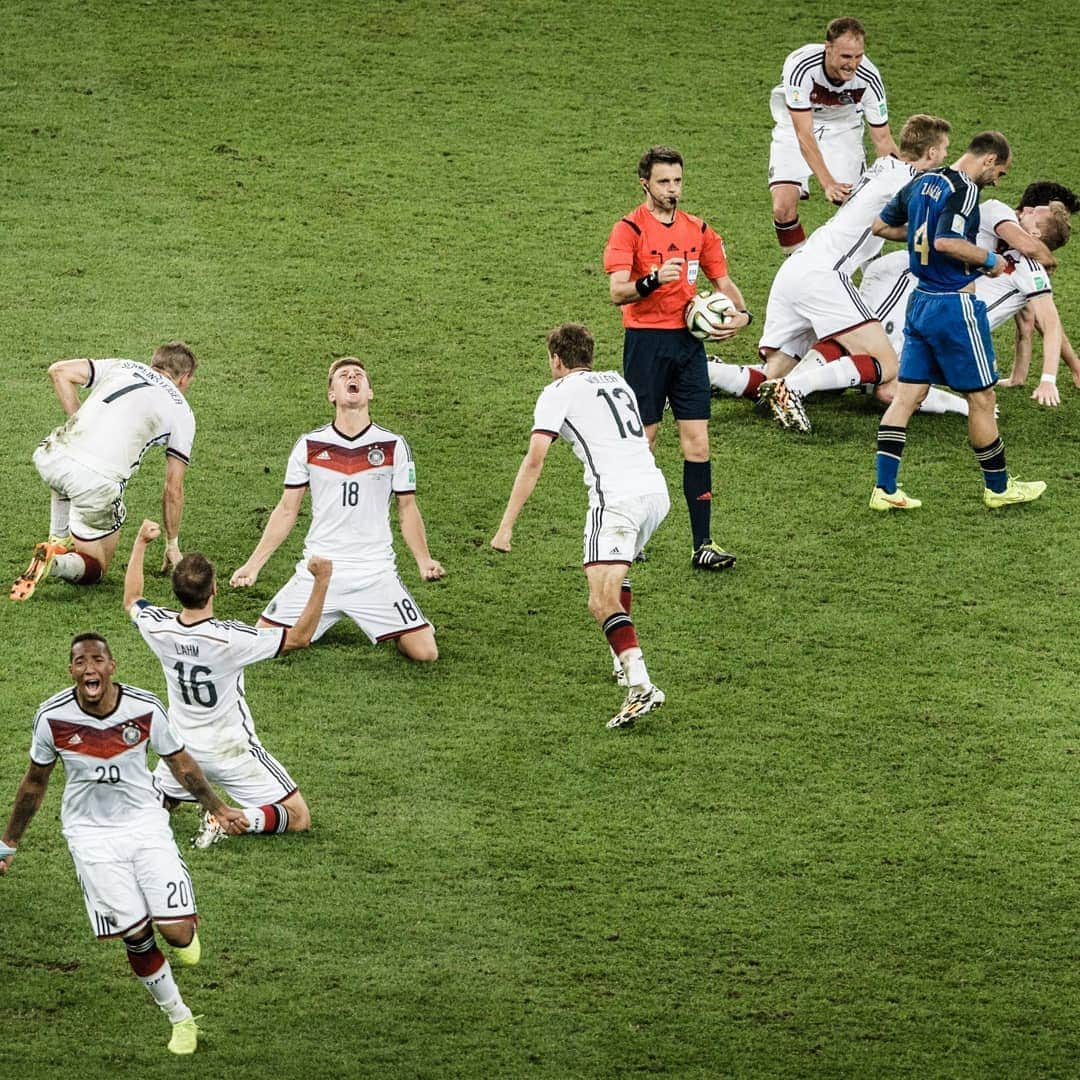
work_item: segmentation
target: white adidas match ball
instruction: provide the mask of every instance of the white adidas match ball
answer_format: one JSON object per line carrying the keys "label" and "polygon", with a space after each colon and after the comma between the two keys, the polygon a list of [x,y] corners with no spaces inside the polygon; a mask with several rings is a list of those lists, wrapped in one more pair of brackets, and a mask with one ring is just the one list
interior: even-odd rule
{"label": "white adidas match ball", "polygon": [[687,305],[685,312],[685,320],[688,331],[698,339],[705,340],[724,328],[735,316],[738,310],[733,302],[723,293],[718,291],[707,294],[698,294]]}

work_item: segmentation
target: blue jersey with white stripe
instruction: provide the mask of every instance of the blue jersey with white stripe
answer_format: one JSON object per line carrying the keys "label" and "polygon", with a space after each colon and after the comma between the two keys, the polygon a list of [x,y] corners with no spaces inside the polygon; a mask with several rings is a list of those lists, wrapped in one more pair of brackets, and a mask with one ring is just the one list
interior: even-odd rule
{"label": "blue jersey with white stripe", "polygon": [[975,244],[980,220],[978,188],[968,176],[951,168],[924,172],[898,192],[881,212],[881,218],[886,224],[894,226],[906,225],[910,268],[919,280],[919,288],[929,292],[959,292],[979,276],[980,270],[935,249],[934,241],[939,238],[960,238]]}

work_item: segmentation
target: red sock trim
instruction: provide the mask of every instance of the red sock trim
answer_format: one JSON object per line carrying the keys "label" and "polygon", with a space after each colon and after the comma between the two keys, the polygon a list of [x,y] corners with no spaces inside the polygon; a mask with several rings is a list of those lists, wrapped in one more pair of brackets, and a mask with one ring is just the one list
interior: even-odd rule
{"label": "red sock trim", "polygon": [[259,807],[264,815],[264,827],[262,831],[265,833],[276,833],[280,824],[279,809],[277,805],[273,804],[270,804]]}
{"label": "red sock trim", "polygon": [[765,373],[755,368],[750,370],[747,385],[742,394],[743,397],[753,400],[757,400],[759,387],[765,381],[766,377]]}
{"label": "red sock trim", "polygon": [[96,558],[80,552],[75,552],[83,562],[84,566],[84,570],[82,575],[78,580],[77,584],[94,584],[99,582],[103,575],[103,569],[101,563]]}
{"label": "red sock trim", "polygon": [[843,356],[848,355],[846,349],[835,340],[836,339],[828,338],[817,342],[811,347],[821,354],[828,363],[836,360]]}
{"label": "red sock trim", "polygon": [[881,381],[881,373],[880,368],[875,358],[867,354],[853,354],[851,358],[859,374],[861,383],[875,385]]}
{"label": "red sock trim", "polygon": [[773,222],[779,244],[784,248],[793,247],[806,241],[806,235],[800,220],[797,218],[792,221],[784,222]]}
{"label": "red sock trim", "polygon": [[639,647],[635,627],[628,620],[604,631],[608,641],[616,656],[620,656],[629,649]]}
{"label": "red sock trim", "polygon": [[165,956],[155,944],[150,951],[143,953],[136,953],[129,950],[127,954],[130,966],[136,975],[143,978],[153,975],[165,964]]}

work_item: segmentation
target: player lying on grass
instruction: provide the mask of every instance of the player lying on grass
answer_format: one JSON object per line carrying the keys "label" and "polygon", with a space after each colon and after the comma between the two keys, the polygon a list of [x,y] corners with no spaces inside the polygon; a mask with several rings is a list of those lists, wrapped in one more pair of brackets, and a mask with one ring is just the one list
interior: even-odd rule
{"label": "player lying on grass", "polygon": [[631,590],[628,567],[663,520],[671,507],[665,481],[652,456],[634,395],[627,382],[615,371],[592,371],[594,340],[584,325],[565,324],[548,333],[548,360],[553,381],[542,391],[536,404],[530,443],[515,480],[500,525],[490,543],[495,550],[509,553],[514,523],[540,478],[548,451],[556,438],[562,436],[584,466],[584,481],[589,491],[589,507],[585,522],[583,563],[589,589],[588,609],[602,629],[624,675],[628,693],[622,707],[607,724],[609,728],[629,727],[641,716],[663,705],[666,695],[651,682],[631,615]]}
{"label": "player lying on grass", "polygon": [[93,931],[99,939],[122,938],[131,967],[173,1026],[168,1048],[174,1054],[191,1054],[197,1047],[198,1027],[175,982],[169,962],[156,945],[155,925],[183,965],[197,964],[201,956],[195,900],[190,875],[173,838],[162,796],[147,765],[147,748],[153,748],[173,781],[201,803],[227,833],[240,833],[249,825],[242,812],[225,804],[212,789],[153,694],[112,680],[117,666],[105,639],[96,633],[82,633],[72,639],[68,670],[74,685],[52,696],[39,707],[34,720],[29,765],[19,787],[2,842],[0,875],[11,869],[14,851],[43,800],[55,763],[62,759],[66,778],[61,809],[61,827],[72,857]]}
{"label": "player lying on grass", "polygon": [[[241,805],[248,822],[246,833],[278,833],[306,831],[311,825],[307,804],[287,770],[259,741],[245,696],[244,669],[249,665],[308,645],[320,618],[333,567],[329,560],[313,556],[306,565],[314,584],[296,624],[290,628],[258,629],[238,621],[214,618],[217,579],[213,564],[201,553],[187,553],[172,571],[172,586],[180,611],[152,605],[144,596],[144,558],[147,547],[162,534],[159,524],[145,519],[136,537],[125,577],[124,608],[161,664],[168,688],[169,718],[207,777]],[[172,808],[191,799],[160,761],[153,775]],[[192,845],[204,849],[226,836],[212,814],[204,814],[201,828]]]}
{"label": "player lying on grass", "polygon": [[313,639],[317,640],[342,617],[350,617],[373,642],[393,640],[401,654],[413,661],[436,661],[438,654],[434,630],[397,574],[389,517],[391,495],[396,501],[401,533],[425,582],[441,579],[446,571],[429,553],[424,523],[416,499],[416,469],[406,439],[372,422],[368,408],[374,394],[364,364],[352,356],[336,360],[329,369],[327,396],[335,411],[333,422],[302,436],[293,447],[286,469],[283,494],[269,518],[259,542],[245,564],[231,575],[232,587],[248,587],[257,580],[260,570],[294,528],[306,490],[311,492],[311,523],[305,539],[303,558],[297,564],[292,578],[265,607],[257,626],[294,626],[311,592],[312,578],[306,562],[314,556],[334,560],[335,571]]}
{"label": "player lying on grass", "polygon": [[[149,365],[129,360],[72,359],[53,363],[47,372],[68,420],[37,447],[32,458],[40,476],[51,489],[49,540],[36,544],[30,564],[12,587],[10,599],[25,602],[47,575],[77,584],[93,584],[101,579],[111,562],[127,514],[122,496],[150,446],[165,445],[166,467],[161,509],[168,539],[163,568],[180,560],[178,536],[184,503],[184,480],[195,433],[195,419],[184,395],[196,369],[196,357],[182,341],[157,347]],[[80,403],[79,390],[88,387],[91,393]]]}
{"label": "player lying on grass", "polygon": [[[1013,375],[1004,385],[1022,385],[1026,378],[1032,350],[1032,329],[1037,325],[1043,332],[1043,366],[1041,380],[1031,396],[1040,404],[1053,407],[1061,403],[1056,379],[1063,356],[1073,371],[1074,383],[1080,376],[1080,363],[1065,337],[1052,289],[1050,274],[1041,262],[1022,254],[1018,249],[999,246],[996,253],[1006,261],[1008,271],[996,277],[978,277],[974,284],[974,296],[985,304],[991,332],[1027,310],[1033,318],[1019,322]],[[907,306],[917,281],[910,269],[907,252],[894,252],[871,263],[866,269],[860,290],[867,303],[874,307],[895,346],[901,347]],[[1024,233],[1052,250],[1057,250],[1068,241],[1071,229],[1068,211],[1062,203],[1054,202],[1047,206],[1022,208],[1016,216]],[[979,209],[993,216],[1013,212],[998,200],[987,200]],[[980,229],[980,245],[993,244],[993,232]]]}

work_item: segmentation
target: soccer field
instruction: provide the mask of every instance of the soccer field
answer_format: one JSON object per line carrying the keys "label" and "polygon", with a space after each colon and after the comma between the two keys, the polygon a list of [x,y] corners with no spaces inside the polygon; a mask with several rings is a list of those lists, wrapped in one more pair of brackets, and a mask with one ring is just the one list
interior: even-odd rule
{"label": "soccer field", "polygon": [[[333,357],[358,354],[370,365],[374,419],[410,440],[431,551],[448,576],[425,584],[399,539],[401,575],[437,628],[441,660],[421,669],[341,623],[315,647],[251,669],[246,688],[262,740],[297,779],[314,816],[309,836],[234,839],[188,857],[200,908],[203,963],[176,976],[205,1033],[189,1067],[167,1054],[168,1025],[130,971],[120,944],[94,942],[59,824],[60,770],[0,889],[0,1077],[146,1078],[191,1072],[233,1080],[285,1077],[1076,1077],[1080,1060],[1077,855],[1080,645],[1077,640],[1080,395],[1062,365],[1060,409],[1040,408],[1023,388],[998,392],[1011,472],[1049,484],[1038,504],[989,513],[961,417],[914,418],[901,483],[925,505],[912,515],[868,512],[879,408],[860,393],[813,400],[814,433],[793,436],[736,399],[716,402],[712,419],[714,538],[740,558],[729,574],[692,574],[677,438],[669,423],[657,446],[674,507],[633,576],[635,624],[667,706],[625,733],[604,730],[621,701],[604,640],[588,613],[580,557],[585,497],[579,462],[557,444],[504,557],[489,548],[530,431],[533,403],[548,377],[543,335],[561,321],[584,321],[596,335],[599,367],[619,367],[622,332],[600,259],[610,226],[639,202],[635,162],[649,144],[671,143],[686,156],[685,205],[724,236],[731,272],[759,321],[716,355],[750,364],[778,254],[766,190],[770,90],[788,51],[821,37],[830,17],[856,14],[887,85],[893,132],[914,111],[950,119],[956,156],[977,130],[999,128],[1012,141],[1015,165],[994,195],[1011,203],[1036,178],[1080,187],[1080,148],[1072,126],[1080,29],[1074,4],[953,6],[868,0],[858,9],[711,0],[679,9],[561,0],[394,2],[14,0],[4,7],[0,174],[5,375],[0,560],[10,583],[48,530],[48,493],[29,460],[35,444],[63,418],[44,371],[65,356],[148,358],[156,343],[183,337],[201,361],[188,398],[199,422],[180,543],[215,560],[222,578],[217,614],[254,622],[298,559],[309,512],[248,591],[225,584],[259,539],[296,436],[328,421],[325,372]],[[68,642],[77,631],[103,631],[119,663],[117,678],[165,696],[161,669],[121,610],[123,568],[140,520],[159,516],[163,455],[153,451],[127,493],[128,527],[106,582],[84,590],[48,581],[26,605],[0,600],[0,829],[25,766],[34,708],[67,683]],[[1062,250],[1053,287],[1067,332],[1080,339],[1076,240]],[[188,809],[173,822],[184,853],[197,820]],[[168,578],[150,573],[149,598],[171,603]],[[801,212],[811,227],[828,215],[818,192]],[[996,334],[1000,369],[1011,368],[1011,330]]]}

